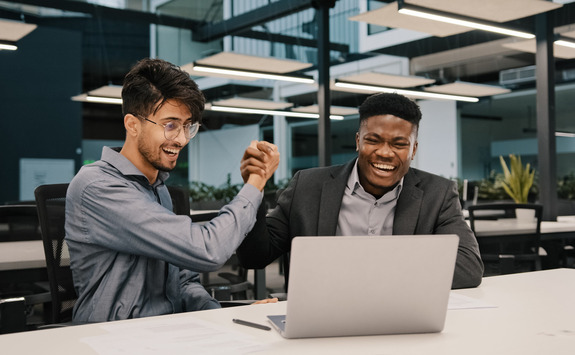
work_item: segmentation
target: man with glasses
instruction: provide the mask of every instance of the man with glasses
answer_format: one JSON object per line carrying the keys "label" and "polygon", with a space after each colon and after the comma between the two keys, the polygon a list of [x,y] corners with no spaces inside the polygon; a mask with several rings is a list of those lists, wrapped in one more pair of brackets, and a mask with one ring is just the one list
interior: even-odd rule
{"label": "man with glasses", "polygon": [[74,308],[73,321],[78,323],[95,322],[134,318],[220,307],[219,303],[210,296],[199,282],[198,272],[216,271],[228,260],[255,222],[257,210],[262,200],[262,188],[278,166],[279,154],[275,146],[266,142],[252,142],[242,157],[241,171],[245,184],[234,200],[220,210],[220,214],[209,223],[202,225],[192,223],[190,217],[175,215],[172,211],[172,202],[165,184],[169,172],[175,167],[179,153],[198,132],[205,101],[204,96],[187,73],[166,61],[155,59],[144,59],[135,65],[125,77],[122,93],[126,139],[122,148],[104,147],[101,160],[81,168],[69,186],[66,201],[66,239],[69,249],[71,267],[78,298]]}

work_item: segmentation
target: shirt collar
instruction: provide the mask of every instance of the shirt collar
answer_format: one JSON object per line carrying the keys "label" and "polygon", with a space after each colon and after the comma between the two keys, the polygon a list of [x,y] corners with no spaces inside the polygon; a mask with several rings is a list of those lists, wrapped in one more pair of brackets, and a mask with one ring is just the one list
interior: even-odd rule
{"label": "shirt collar", "polygon": [[[358,163],[357,158],[353,167],[350,175],[347,182],[347,186],[346,193],[349,193],[351,195],[359,189],[365,194],[367,194],[364,189],[359,180],[358,169]],[[378,201],[390,201],[398,198],[402,190],[404,180],[403,176],[394,189],[382,196]]]}
{"label": "shirt collar", "polygon": [[[113,166],[122,174],[126,176],[142,176],[147,180],[146,176],[129,160],[124,156],[120,152],[122,147],[113,147],[113,148],[105,146],[102,152],[102,156],[101,160],[104,161]],[[169,178],[169,172],[159,171],[158,178],[155,185],[159,183],[159,182],[163,183]]]}

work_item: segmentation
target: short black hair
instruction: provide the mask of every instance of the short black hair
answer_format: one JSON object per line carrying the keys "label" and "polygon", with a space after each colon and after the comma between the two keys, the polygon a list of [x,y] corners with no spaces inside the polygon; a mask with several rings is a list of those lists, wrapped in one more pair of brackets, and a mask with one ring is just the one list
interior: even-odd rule
{"label": "short black hair", "polygon": [[133,114],[146,117],[156,112],[168,100],[173,99],[179,101],[188,107],[191,114],[193,122],[201,122],[201,115],[205,106],[205,98],[195,82],[191,79],[190,75],[177,66],[164,60],[158,59],[145,58],[139,61],[125,76],[122,91],[122,106],[123,114]]}
{"label": "short black hair", "polygon": [[400,118],[412,123],[416,131],[417,132],[422,115],[419,107],[416,102],[402,95],[395,93],[380,93],[369,96],[359,107],[360,126],[370,117],[381,115],[392,115]]}

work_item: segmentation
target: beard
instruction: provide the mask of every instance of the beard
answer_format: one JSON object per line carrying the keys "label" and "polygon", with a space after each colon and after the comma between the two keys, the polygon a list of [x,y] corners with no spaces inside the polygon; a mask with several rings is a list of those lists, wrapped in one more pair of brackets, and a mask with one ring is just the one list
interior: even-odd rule
{"label": "beard", "polygon": [[151,165],[156,169],[163,172],[170,172],[175,168],[175,164],[172,166],[162,164],[161,159],[159,153],[154,153],[150,147],[149,147],[141,136],[138,140],[138,149],[143,158]]}

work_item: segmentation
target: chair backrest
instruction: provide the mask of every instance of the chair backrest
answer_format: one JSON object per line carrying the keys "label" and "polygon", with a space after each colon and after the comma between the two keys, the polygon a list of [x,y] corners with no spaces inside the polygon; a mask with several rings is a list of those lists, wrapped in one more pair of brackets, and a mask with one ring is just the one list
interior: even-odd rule
{"label": "chair backrest", "polygon": [[31,205],[0,205],[0,242],[7,241],[18,241],[41,240],[41,235],[39,225],[37,209],[35,204]]}
{"label": "chair backrest", "polygon": [[72,273],[70,269],[68,249],[65,240],[65,201],[68,184],[51,184],[49,185],[42,185],[36,188],[35,193],[44,249],[45,253],[52,304],[50,317],[52,323],[59,323],[71,321],[72,317],[72,310],[77,298],[73,284]]}
{"label": "chair backrest", "polygon": [[189,190],[182,187],[174,186],[167,186],[172,200],[173,208],[173,212],[178,215],[190,215],[190,199]]}
{"label": "chair backrest", "polygon": [[[470,226],[477,238],[482,258],[486,266],[486,274],[490,270],[488,264],[494,262],[498,264],[499,269],[497,273],[503,274],[522,271],[526,271],[522,268],[526,263],[532,271],[541,269],[539,252],[540,242],[540,234],[543,206],[538,204],[494,203],[468,206]],[[526,219],[520,218],[520,211],[529,211],[530,215]]]}

